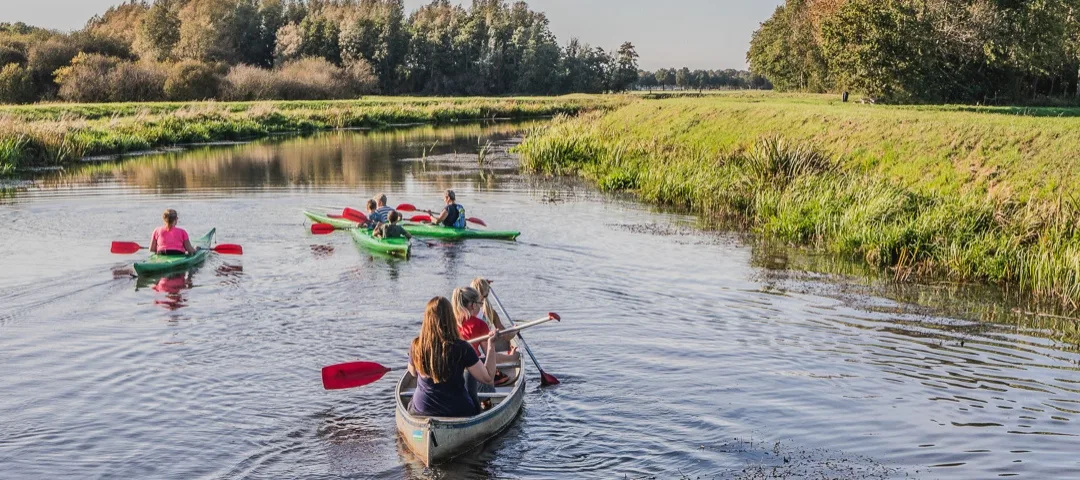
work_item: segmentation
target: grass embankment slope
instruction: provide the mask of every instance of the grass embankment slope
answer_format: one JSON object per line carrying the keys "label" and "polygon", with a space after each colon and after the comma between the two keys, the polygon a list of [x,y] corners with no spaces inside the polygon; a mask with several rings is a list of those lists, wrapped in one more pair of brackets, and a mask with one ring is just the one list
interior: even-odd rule
{"label": "grass embankment slope", "polygon": [[1080,122],[1080,110],[953,107],[904,107],[839,103],[821,95],[733,94],[708,97],[637,101],[613,110],[559,121],[531,135],[519,149],[527,169],[556,174],[578,173],[597,182],[605,190],[632,190],[648,201],[683,207],[705,215],[738,221],[763,235],[860,259],[875,267],[891,268],[898,278],[947,278],[959,281],[990,281],[1014,291],[1059,301],[1074,308],[1080,305]]}
{"label": "grass embankment slope", "polygon": [[619,97],[573,95],[561,97],[473,98],[371,97],[361,100],[345,101],[146,103],[100,104],[50,104],[0,107],[0,175],[18,167],[56,165],[78,160],[86,156],[122,153],[178,144],[245,139],[277,133],[311,131],[338,128],[377,127],[393,124],[460,121],[499,118],[524,118],[563,114],[576,114],[593,109],[608,108],[626,100]]}

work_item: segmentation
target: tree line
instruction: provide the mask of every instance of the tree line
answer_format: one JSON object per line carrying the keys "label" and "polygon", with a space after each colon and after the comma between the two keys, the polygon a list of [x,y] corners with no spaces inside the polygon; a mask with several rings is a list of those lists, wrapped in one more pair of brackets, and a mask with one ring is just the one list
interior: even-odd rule
{"label": "tree line", "polygon": [[57,99],[83,102],[217,99],[234,100],[344,98],[366,93],[459,95],[546,94],[617,92],[627,90],[638,81],[638,54],[628,41],[612,52],[572,39],[562,47],[551,32],[546,14],[531,10],[524,1],[474,0],[468,9],[445,0],[435,0],[406,16],[402,0],[131,0],[90,19],[85,28],[68,34],[20,24],[0,24],[0,103],[19,103]]}
{"label": "tree line", "polygon": [[991,103],[1049,101],[1080,95],[1080,0],[788,0],[754,33],[748,54],[751,70],[768,78],[778,89],[821,92],[850,90],[893,102],[954,102]]}
{"label": "tree line", "polygon": [[721,70],[690,70],[687,66],[679,69],[671,68],[662,68],[655,71],[640,70],[635,86],[637,90],[670,89],[678,88],[685,90],[756,89],[772,89],[772,84],[763,76],[747,71],[731,69]]}

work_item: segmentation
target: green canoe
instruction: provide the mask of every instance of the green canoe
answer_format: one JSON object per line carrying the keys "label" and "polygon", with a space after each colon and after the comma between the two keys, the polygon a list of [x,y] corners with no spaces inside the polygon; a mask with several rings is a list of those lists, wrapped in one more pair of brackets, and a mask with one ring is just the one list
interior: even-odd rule
{"label": "green canoe", "polygon": [[501,231],[474,229],[467,228],[463,229],[454,228],[436,225],[413,223],[403,223],[402,225],[406,231],[415,236],[453,240],[460,239],[491,239],[514,240],[520,235],[520,232],[514,231]]}
{"label": "green canoe", "polygon": [[210,253],[211,244],[216,233],[216,229],[211,229],[208,233],[199,238],[192,240],[192,245],[197,248],[197,252],[193,255],[188,256],[184,255],[165,255],[153,254],[145,262],[135,262],[134,268],[138,275],[143,275],[164,272],[192,267],[202,263]]}
{"label": "green canoe", "polygon": [[384,253],[407,258],[409,256],[410,244],[409,239],[405,238],[379,239],[372,236],[372,231],[365,229],[352,229],[350,231],[355,242],[359,245],[369,250],[380,253]]}
{"label": "green canoe", "polygon": [[359,223],[350,220],[338,218],[334,218],[321,214],[309,211],[305,211],[304,214],[308,219],[315,223],[320,223],[332,225],[337,229],[354,229],[359,227]]}

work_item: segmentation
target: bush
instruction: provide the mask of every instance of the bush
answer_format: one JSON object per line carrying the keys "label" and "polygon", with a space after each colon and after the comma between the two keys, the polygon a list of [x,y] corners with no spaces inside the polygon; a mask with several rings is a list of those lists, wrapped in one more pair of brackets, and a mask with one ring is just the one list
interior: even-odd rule
{"label": "bush", "polygon": [[281,98],[287,100],[316,100],[349,98],[353,96],[353,85],[349,75],[342,69],[322,58],[309,57],[285,64],[277,73],[281,87]]}
{"label": "bush", "polygon": [[137,101],[155,101],[164,99],[165,72],[155,64],[139,64],[104,55],[80,53],[69,66],[56,71],[56,82],[60,85],[59,96],[64,100],[87,103]]}
{"label": "bush", "polygon": [[362,59],[356,59],[346,63],[345,70],[349,74],[349,79],[352,83],[352,93],[359,95],[376,93],[378,89],[378,79],[374,72],[370,63]]}
{"label": "bush", "polygon": [[30,72],[25,68],[15,63],[9,63],[0,70],[0,103],[29,103],[34,101],[35,97],[35,90]]}
{"label": "bush", "polygon": [[0,45],[0,66],[5,66],[13,63],[23,65],[27,62],[26,54],[10,45]]}
{"label": "bush", "polygon": [[167,79],[164,84],[164,94],[169,100],[181,101],[202,100],[216,98],[219,92],[222,80],[212,66],[193,60],[184,60],[171,67]]}
{"label": "bush", "polygon": [[34,45],[29,49],[27,67],[31,72],[36,83],[41,86],[54,84],[54,72],[69,65],[79,52],[76,48],[60,39],[54,38]]}
{"label": "bush", "polygon": [[221,97],[226,100],[237,101],[270,100],[280,97],[275,72],[247,65],[238,65],[230,69],[223,84]]}

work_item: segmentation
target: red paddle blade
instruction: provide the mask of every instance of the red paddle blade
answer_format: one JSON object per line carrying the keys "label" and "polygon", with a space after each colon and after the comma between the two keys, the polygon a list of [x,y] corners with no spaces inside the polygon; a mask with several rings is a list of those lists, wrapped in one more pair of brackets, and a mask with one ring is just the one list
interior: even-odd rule
{"label": "red paddle blade", "polygon": [[474,217],[471,217],[466,220],[469,222],[486,227],[487,227],[487,224],[482,220],[478,218]]}
{"label": "red paddle blade", "polygon": [[354,209],[350,208],[345,208],[343,212],[342,216],[346,219],[360,223],[368,223],[368,217],[363,213]]}
{"label": "red paddle blade", "polygon": [[556,321],[561,321],[561,318],[557,313],[553,312],[549,312],[548,314],[550,318],[554,319]]}
{"label": "red paddle blade", "polygon": [[220,254],[235,255],[243,255],[243,250],[242,246],[235,244],[220,244],[213,248],[215,252]]}
{"label": "red paddle blade", "polygon": [[416,215],[410,218],[410,222],[423,223],[432,223],[432,218],[428,215]]}
{"label": "red paddle blade", "polygon": [[541,386],[548,386],[557,385],[561,383],[557,378],[552,375],[545,372],[541,371]]}
{"label": "red paddle blade", "polygon": [[391,370],[379,364],[371,362],[354,362],[329,366],[322,368],[322,377],[324,389],[329,390],[335,390],[353,388],[370,384],[380,379]]}
{"label": "red paddle blade", "polygon": [[417,209],[414,205],[405,203],[406,204],[401,204],[397,206],[396,210],[403,212],[413,212],[417,211]]}
{"label": "red paddle blade", "polygon": [[143,248],[139,244],[132,242],[112,242],[111,249],[111,253],[116,254],[132,254],[137,252]]}
{"label": "red paddle blade", "polygon": [[334,226],[328,224],[316,223],[311,226],[311,233],[317,235],[325,235],[333,233],[335,230]]}

